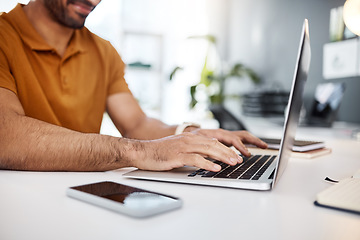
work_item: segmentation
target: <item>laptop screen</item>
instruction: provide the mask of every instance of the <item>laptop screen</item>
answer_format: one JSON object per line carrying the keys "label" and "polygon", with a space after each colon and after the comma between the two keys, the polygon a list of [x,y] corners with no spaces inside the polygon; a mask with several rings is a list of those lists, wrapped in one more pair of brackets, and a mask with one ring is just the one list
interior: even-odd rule
{"label": "laptop screen", "polygon": [[304,21],[300,42],[296,65],[295,68],[293,80],[286,114],[284,127],[283,134],[280,146],[278,160],[275,170],[273,185],[274,186],[284,171],[286,167],[291,154],[296,132],[297,127],[299,120],[300,113],[303,101],[303,93],[309,70],[310,64],[311,54],[309,34],[308,20],[306,18]]}

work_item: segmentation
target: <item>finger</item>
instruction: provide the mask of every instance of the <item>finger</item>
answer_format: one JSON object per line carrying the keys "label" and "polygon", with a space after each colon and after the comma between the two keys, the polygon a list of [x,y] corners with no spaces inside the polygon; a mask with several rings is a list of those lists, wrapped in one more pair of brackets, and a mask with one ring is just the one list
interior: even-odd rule
{"label": "finger", "polygon": [[220,134],[219,141],[227,145],[228,146],[233,146],[238,150],[244,155],[246,156],[250,156],[251,154],[241,140],[242,136],[244,138],[248,138],[244,135],[248,134],[245,130],[244,132],[236,131],[236,132],[219,129],[217,132],[218,137]]}
{"label": "finger", "polygon": [[267,148],[267,144],[258,138],[246,131],[238,131],[234,132],[226,131],[223,135],[221,141],[226,141],[226,144],[228,144],[232,145],[237,149],[243,154],[246,156],[250,156],[251,154],[248,150],[244,143],[248,143],[256,146],[262,148]]}
{"label": "finger", "polygon": [[212,162],[197,154],[186,154],[184,162],[184,165],[197,167],[200,168],[210,171],[215,172],[217,172],[221,170],[221,166]]}
{"label": "finger", "polygon": [[268,147],[267,143],[266,143],[259,138],[246,131],[240,131],[238,134],[241,138],[243,142],[255,145],[258,147],[262,148],[266,148]]}
{"label": "finger", "polygon": [[201,155],[215,159],[231,165],[234,165],[242,162],[242,158],[234,151],[228,147],[221,143],[215,138],[210,138],[204,135],[197,135],[189,133],[183,135],[183,139],[186,146],[183,148],[183,152],[200,154]]}
{"label": "finger", "polygon": [[242,158],[234,151],[228,147],[218,141],[218,140],[214,138],[212,139],[205,139],[207,140],[200,143],[194,144],[193,147],[194,153],[200,154],[226,163],[232,165],[242,162]]}
{"label": "finger", "polygon": [[246,156],[250,156],[251,154],[248,149],[243,143],[240,139],[241,138],[237,137],[233,139],[232,145],[244,155]]}
{"label": "finger", "polygon": [[209,137],[211,136],[216,138],[220,141],[229,146],[234,145],[234,142],[238,142],[237,138],[240,138],[240,141],[254,145],[261,148],[267,148],[268,146],[266,143],[257,137],[253,135],[247,131],[230,131],[222,129],[215,129],[213,130],[203,130],[199,131],[200,133]]}

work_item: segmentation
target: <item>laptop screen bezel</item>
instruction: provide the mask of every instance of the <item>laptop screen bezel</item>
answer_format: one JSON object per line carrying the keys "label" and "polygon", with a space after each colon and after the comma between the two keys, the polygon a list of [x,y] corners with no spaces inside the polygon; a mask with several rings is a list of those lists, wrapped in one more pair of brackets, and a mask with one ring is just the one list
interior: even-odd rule
{"label": "laptop screen bezel", "polygon": [[283,173],[286,167],[292,152],[292,148],[295,138],[296,131],[299,120],[302,103],[304,87],[306,82],[310,66],[311,54],[309,32],[308,21],[309,20],[305,19],[303,24],[299,47],[292,84],[287,109],[286,111],[284,127],[279,150],[278,158],[275,169],[274,176],[274,180],[271,187],[274,187]]}

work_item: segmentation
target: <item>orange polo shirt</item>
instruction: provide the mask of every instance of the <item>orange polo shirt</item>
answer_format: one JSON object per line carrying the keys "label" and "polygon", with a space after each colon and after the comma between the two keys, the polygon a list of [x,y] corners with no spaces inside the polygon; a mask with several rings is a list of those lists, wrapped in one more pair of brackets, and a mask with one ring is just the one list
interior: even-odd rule
{"label": "orange polo shirt", "polygon": [[54,48],[48,45],[32,26],[24,12],[21,5],[17,5],[10,13],[0,15],[0,87],[11,90],[18,96],[27,116],[77,131],[91,133],[99,133],[102,119],[106,103],[106,98],[112,94],[122,92],[130,92],[124,78],[124,71],[125,65],[116,51],[110,43],[93,34],[85,27],[75,31],[63,57],[59,56]]}

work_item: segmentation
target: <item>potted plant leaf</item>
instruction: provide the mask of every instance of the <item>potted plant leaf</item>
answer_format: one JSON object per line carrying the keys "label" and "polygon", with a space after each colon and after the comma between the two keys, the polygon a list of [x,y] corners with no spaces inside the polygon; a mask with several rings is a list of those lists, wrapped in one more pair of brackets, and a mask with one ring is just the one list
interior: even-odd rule
{"label": "potted plant leaf", "polygon": [[[225,88],[226,80],[230,78],[241,80],[245,77],[247,77],[255,84],[259,84],[261,81],[260,77],[250,68],[241,63],[236,63],[230,67],[228,71],[215,71],[213,68],[209,67],[209,53],[210,47],[215,47],[216,43],[216,38],[211,35],[206,35],[202,36],[195,36],[189,37],[189,39],[200,38],[206,39],[209,43],[208,53],[206,54],[203,66],[200,77],[200,81],[196,84],[190,87],[190,92],[191,98],[190,107],[193,108],[198,102],[196,95],[197,91],[205,91],[208,97],[209,105],[222,105],[225,99],[230,96],[226,95],[224,90]],[[170,75],[170,80],[172,80],[177,71],[184,69],[180,66],[176,66]]]}

